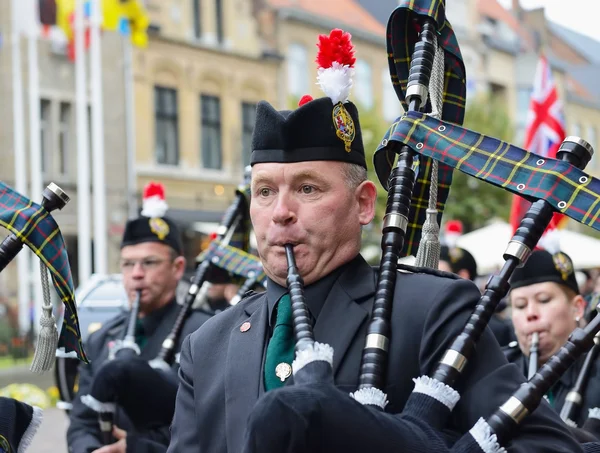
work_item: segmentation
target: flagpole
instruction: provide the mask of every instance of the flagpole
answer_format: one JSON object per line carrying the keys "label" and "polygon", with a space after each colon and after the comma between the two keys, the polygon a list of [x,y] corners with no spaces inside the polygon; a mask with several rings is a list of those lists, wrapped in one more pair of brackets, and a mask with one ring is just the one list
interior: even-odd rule
{"label": "flagpole", "polygon": [[[40,111],[38,52],[37,46],[38,30],[37,17],[39,17],[36,0],[29,0],[28,16],[25,20],[27,21],[28,65],[29,116],[31,190],[30,199],[41,204],[43,187],[42,172],[42,163]],[[39,332],[39,323],[42,310],[43,297],[40,274],[38,267],[34,265],[31,269],[32,282],[34,286],[34,332]]]}
{"label": "flagpole", "polygon": [[77,182],[78,256],[78,268],[79,284],[85,284],[91,275],[91,243],[90,220],[90,170],[87,110],[87,89],[85,65],[84,32],[84,0],[77,0],[75,6],[75,18],[74,22],[75,34],[75,67],[77,148],[77,173],[78,177]]}
{"label": "flagpole", "polygon": [[[11,9],[11,36],[12,58],[13,124],[13,141],[15,172],[15,190],[22,194],[27,194],[27,180],[25,156],[23,89],[22,77],[22,64],[21,59],[19,13],[18,2],[23,0],[12,0]],[[21,335],[25,334],[30,327],[29,316],[30,287],[29,272],[31,257],[29,252],[25,250],[17,255],[18,307],[19,307],[18,316],[19,330]]]}
{"label": "flagpole", "polygon": [[90,25],[90,76],[92,104],[92,161],[93,183],[93,202],[94,258],[95,273],[107,274],[107,244],[105,166],[104,147],[103,108],[102,63],[100,25],[102,21],[102,14],[100,0],[91,0]]}
{"label": "flagpole", "polygon": [[126,128],[127,152],[127,186],[128,214],[130,219],[137,217],[137,209],[138,211],[136,192],[135,145],[135,99],[134,84],[133,61],[132,56],[133,52],[131,36],[128,34],[123,37],[123,64],[124,76]]}

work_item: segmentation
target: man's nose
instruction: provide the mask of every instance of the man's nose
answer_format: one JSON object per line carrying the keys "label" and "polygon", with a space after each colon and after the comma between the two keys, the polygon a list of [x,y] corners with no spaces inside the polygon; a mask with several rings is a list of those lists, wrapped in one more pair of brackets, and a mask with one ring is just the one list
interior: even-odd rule
{"label": "man's nose", "polygon": [[278,194],[277,200],[272,216],[272,220],[276,223],[284,225],[289,224],[295,222],[297,218],[296,213],[296,208],[291,196],[283,191]]}
{"label": "man's nose", "polygon": [[137,261],[134,265],[131,274],[132,278],[143,278],[145,274],[145,271],[141,262]]}

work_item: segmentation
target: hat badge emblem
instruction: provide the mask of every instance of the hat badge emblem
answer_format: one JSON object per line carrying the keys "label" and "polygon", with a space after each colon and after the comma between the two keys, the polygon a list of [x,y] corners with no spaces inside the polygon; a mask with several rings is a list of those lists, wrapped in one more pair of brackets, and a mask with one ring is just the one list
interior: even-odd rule
{"label": "hat badge emblem", "polygon": [[552,257],[554,265],[557,271],[561,274],[561,278],[565,281],[567,280],[569,276],[573,271],[573,266],[571,261],[563,252],[557,252]]}
{"label": "hat badge emblem", "polygon": [[168,225],[162,218],[154,217],[149,219],[150,230],[157,236],[159,240],[163,241],[168,234],[170,230]]}
{"label": "hat badge emblem", "polygon": [[351,152],[351,145],[356,135],[355,126],[352,117],[344,106],[342,102],[338,102],[333,109],[333,122],[336,130],[336,134],[344,143],[346,152]]}

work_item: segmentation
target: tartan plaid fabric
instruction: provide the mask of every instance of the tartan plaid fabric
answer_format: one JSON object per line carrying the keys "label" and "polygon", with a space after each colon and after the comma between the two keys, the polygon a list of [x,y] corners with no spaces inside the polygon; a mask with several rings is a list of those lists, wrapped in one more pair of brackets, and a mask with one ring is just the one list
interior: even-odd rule
{"label": "tartan plaid fabric", "polygon": [[[420,154],[440,161],[453,168],[531,200],[542,199],[547,201],[558,211],[577,221],[600,231],[600,180],[590,176],[567,162],[540,156],[504,142],[428,116],[417,112],[409,112],[388,131],[387,140],[391,143],[404,143]],[[378,148],[377,153],[385,152],[385,147]]]}
{"label": "tartan plaid fabric", "polygon": [[16,236],[40,258],[50,271],[54,287],[65,307],[64,320],[60,334],[58,348],[64,347],[66,352],[75,352],[79,360],[88,363],[82,342],[74,295],[74,288],[65,244],[59,228],[52,216],[40,206],[15,191],[0,181],[0,224]]}
{"label": "tartan plaid fabric", "polygon": [[[464,64],[458,42],[451,26],[445,16],[445,0],[402,0],[389,18],[387,29],[387,41],[388,61],[393,85],[405,111],[409,110],[405,98],[411,61],[415,44],[418,39],[420,29],[414,21],[415,15],[429,17],[437,24],[438,36],[445,53],[445,73],[444,102],[442,118],[453,123],[462,124],[464,118],[466,98],[466,78]],[[427,111],[431,111],[431,106],[428,101]]]}
{"label": "tartan plaid fabric", "polygon": [[248,278],[252,276],[256,276],[257,282],[266,287],[266,277],[261,262],[257,257],[237,248],[227,245],[223,245],[219,240],[213,240],[205,251],[203,251],[199,258],[200,262],[206,259],[210,260],[212,264],[233,274],[241,277]]}
{"label": "tartan plaid fabric", "polygon": [[[445,69],[442,119],[462,125],[464,118],[466,98],[466,72],[458,42],[450,24],[445,15],[445,2],[441,0],[402,0],[388,21],[387,38],[388,61],[393,85],[405,111],[408,111],[405,96],[414,47],[418,39],[420,29],[414,19],[418,16],[430,17],[437,25],[439,43],[444,51],[444,63]],[[417,176],[413,190],[409,215],[410,219],[401,256],[416,255],[426,214],[430,192],[431,160],[421,156],[420,165],[416,168]],[[374,158],[374,168],[383,187],[388,189],[388,178],[394,166],[397,149],[390,147],[386,153],[377,153]],[[452,168],[440,163],[439,167],[438,212],[438,223],[440,223],[452,180]],[[429,99],[425,111],[432,111]]]}

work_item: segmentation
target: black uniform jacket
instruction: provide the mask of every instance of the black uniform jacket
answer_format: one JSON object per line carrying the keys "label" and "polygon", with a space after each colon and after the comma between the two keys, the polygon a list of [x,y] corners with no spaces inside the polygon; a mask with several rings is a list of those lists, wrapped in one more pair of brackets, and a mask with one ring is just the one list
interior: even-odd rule
{"label": "black uniform jacket", "polygon": [[[81,403],[80,396],[89,393],[96,372],[108,358],[109,345],[116,340],[123,339],[126,331],[129,313],[125,312],[108,321],[98,330],[90,335],[86,343],[85,348],[91,363],[79,365],[79,386],[77,394],[73,402],[73,408],[70,414],[70,425],[67,432],[67,441],[70,453],[88,453],[102,446],[97,414]],[[164,340],[171,330],[181,307],[174,301],[159,309],[144,318],[143,324],[148,338],[146,344],[142,349],[140,357],[149,360],[156,358]],[[186,320],[176,351],[180,351],[183,339],[200,327],[211,316],[203,312],[193,311]],[[117,411],[115,418],[115,424],[125,430],[131,429],[130,422],[122,411]],[[155,433],[157,440],[163,443],[168,442],[168,426],[164,431]],[[137,447],[135,452],[146,453],[154,450],[149,447],[144,450],[142,446],[143,440],[136,440]],[[173,372],[177,372],[178,365],[174,363]],[[134,451],[131,447],[128,443],[128,451]]]}
{"label": "black uniform jacket", "polygon": [[[273,306],[284,289],[269,280],[266,293],[250,296],[234,307],[212,318],[186,340],[182,348],[179,374],[180,382],[168,453],[241,453],[247,418],[264,388],[262,376],[265,350],[270,334]],[[387,411],[394,413],[401,412],[414,386],[412,379],[431,372],[455,337],[461,332],[480,295],[475,285],[467,280],[416,273],[400,272],[397,277],[392,315],[392,330],[386,392],[389,400]],[[317,341],[330,344],[334,349],[333,369],[337,386],[349,393],[357,388],[361,358],[376,285],[376,273],[360,255],[327,278],[305,288],[305,297],[311,313],[316,320],[314,331]],[[454,428],[462,434],[469,430],[480,417],[487,417],[508,399],[524,380],[521,370],[507,362],[491,332],[486,329],[478,345],[476,354],[459,389],[463,397],[455,408],[453,420]],[[554,411],[545,402],[524,423],[519,435],[509,447],[509,452],[580,452],[581,448],[571,436]],[[322,281],[331,280],[315,291]]]}
{"label": "black uniform jacket", "polygon": [[[587,419],[589,410],[600,406],[600,361],[597,355],[593,366],[590,371],[584,391],[582,392],[583,402],[572,419],[580,428]],[[578,359],[561,377],[559,381],[552,387],[551,391],[552,397],[550,401],[556,412],[560,414],[564,404],[566,396],[573,388],[576,382],[583,364],[585,360],[585,356]],[[503,348],[505,355],[510,362],[516,364],[526,377],[529,365],[528,359],[521,351],[516,341],[512,341],[507,347]]]}

